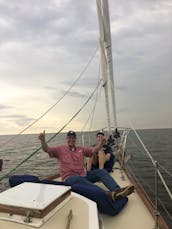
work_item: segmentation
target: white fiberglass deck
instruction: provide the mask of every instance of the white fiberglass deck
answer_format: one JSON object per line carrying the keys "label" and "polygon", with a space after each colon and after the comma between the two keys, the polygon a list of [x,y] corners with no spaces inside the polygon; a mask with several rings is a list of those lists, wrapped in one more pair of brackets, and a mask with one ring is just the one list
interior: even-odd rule
{"label": "white fiberglass deck", "polygon": [[[129,199],[127,204],[121,212],[117,215],[113,217],[105,215],[102,215],[104,227],[104,229],[111,229],[115,228],[128,229],[150,229],[154,228],[154,220],[151,214],[140,198],[136,191],[128,197]],[[112,176],[117,182],[121,187],[124,187],[131,183],[125,174],[123,173],[125,180],[121,179],[121,174],[119,169],[115,169],[113,173],[111,174]],[[117,164],[115,167],[119,167]]]}
{"label": "white fiberglass deck", "polygon": [[[0,212],[0,229],[32,229],[38,227],[41,229],[52,229],[56,228],[58,229],[67,228],[67,223],[70,211],[72,211],[72,218],[70,226],[70,229],[99,229],[98,222],[97,206],[94,202],[86,198],[75,193],[71,193],[67,198],[53,209],[42,219],[31,217],[31,222],[25,222],[26,216],[11,214]],[[60,195],[62,191],[69,191],[70,189],[69,187],[50,185],[42,184],[40,187],[35,184],[31,183],[31,187],[24,184],[17,188],[11,189],[7,191],[0,193],[1,198],[3,205],[8,202],[8,207],[10,210],[9,201],[12,201],[13,206],[17,206],[21,204],[23,207],[30,206],[34,207],[38,209],[43,208],[52,201],[49,201]],[[23,193],[23,185],[28,188],[27,193]],[[18,189],[23,202],[18,200],[20,196],[17,192]],[[38,204],[32,203],[34,204],[30,203],[35,202]],[[52,196],[50,195],[52,190]],[[43,201],[41,204],[41,199]],[[44,199],[48,198],[48,200]],[[41,192],[38,191],[41,190]]]}

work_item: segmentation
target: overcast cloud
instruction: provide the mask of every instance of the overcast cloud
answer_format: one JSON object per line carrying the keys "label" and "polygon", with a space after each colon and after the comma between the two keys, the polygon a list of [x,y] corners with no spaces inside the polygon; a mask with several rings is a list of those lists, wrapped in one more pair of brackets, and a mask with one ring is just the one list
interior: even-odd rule
{"label": "overcast cloud", "polygon": [[[0,108],[1,113],[0,120],[1,130],[0,134],[16,134],[26,127],[31,122],[36,119],[58,100],[76,79],[88,62],[98,46],[98,26],[95,0],[28,0],[0,0],[0,83],[1,87]],[[172,107],[170,101],[172,97],[172,12],[172,0],[133,0],[129,1],[119,0],[109,0],[113,49],[118,125],[125,126],[131,120],[136,128],[172,128]],[[67,97],[62,101],[37,125],[26,132],[34,133],[48,126],[48,132],[54,131],[55,126],[59,127],[67,121],[80,107],[96,86],[98,78],[99,66],[99,57],[97,53],[89,67]],[[96,118],[102,125],[94,123],[94,128],[100,128],[105,125],[104,112],[104,105],[99,101],[103,96],[102,92],[98,97],[97,114]],[[79,131],[92,109],[87,106],[85,110],[70,127]]]}

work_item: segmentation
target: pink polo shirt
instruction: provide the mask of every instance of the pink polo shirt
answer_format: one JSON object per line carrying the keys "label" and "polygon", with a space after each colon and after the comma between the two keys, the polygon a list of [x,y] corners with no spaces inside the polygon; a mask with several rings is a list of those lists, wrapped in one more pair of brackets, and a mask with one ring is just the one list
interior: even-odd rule
{"label": "pink polo shirt", "polygon": [[90,157],[94,154],[92,152],[93,148],[89,147],[79,147],[81,146],[76,147],[75,151],[70,150],[69,146],[59,146],[55,147],[49,147],[48,153],[50,157],[58,158],[60,169],[60,174],[62,178],[62,181],[66,180],[67,177],[73,175],[87,176],[86,175],[86,173],[84,165],[84,157]]}

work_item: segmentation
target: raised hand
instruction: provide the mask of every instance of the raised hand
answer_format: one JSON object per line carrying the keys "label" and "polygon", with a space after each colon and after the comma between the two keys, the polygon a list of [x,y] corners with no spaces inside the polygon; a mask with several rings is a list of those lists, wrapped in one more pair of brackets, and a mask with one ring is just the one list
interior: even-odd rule
{"label": "raised hand", "polygon": [[38,138],[42,141],[45,141],[45,129],[43,132],[39,134]]}

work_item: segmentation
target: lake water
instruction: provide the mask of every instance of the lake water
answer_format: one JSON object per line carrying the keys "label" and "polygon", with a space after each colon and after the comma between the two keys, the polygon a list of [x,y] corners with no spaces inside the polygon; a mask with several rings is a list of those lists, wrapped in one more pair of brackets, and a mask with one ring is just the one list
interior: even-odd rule
{"label": "lake water", "polygon": [[[172,129],[156,129],[152,130],[139,130],[138,133],[152,157],[160,163],[160,170],[171,192],[172,188]],[[17,165],[40,147],[40,142],[36,134],[32,134],[28,135],[20,135],[13,138],[14,136],[7,135],[5,136],[0,135],[0,157],[4,162],[3,167],[3,171],[0,173],[1,177],[17,166]],[[127,143],[127,151],[131,156],[132,159],[128,162],[132,168],[146,191],[154,203],[154,170],[151,162],[149,158],[146,154],[138,141],[135,136],[133,132],[130,132]],[[55,159],[50,159],[48,155],[40,150],[32,157],[26,162],[18,168],[11,174],[30,174],[38,176],[42,179],[58,171],[57,164]],[[171,228],[172,228],[172,202],[165,189],[159,178],[158,182],[159,202],[163,203],[163,204],[168,211],[170,215],[162,208],[159,203],[159,208],[161,212]],[[60,134],[51,141],[50,145],[65,144],[65,134]],[[95,135],[94,131],[90,137],[87,132],[85,135],[86,139],[84,144],[89,145],[93,144],[96,140]],[[1,181],[0,188],[3,189],[8,188],[8,179],[6,178]],[[77,144],[80,145],[82,144],[81,134],[78,133]],[[49,134],[46,136],[48,140],[54,134]],[[164,168],[167,170],[166,172]]]}

